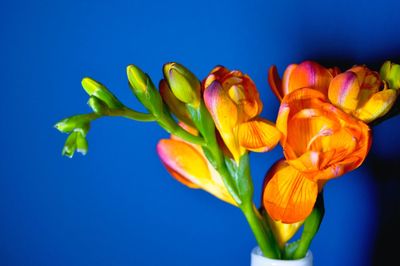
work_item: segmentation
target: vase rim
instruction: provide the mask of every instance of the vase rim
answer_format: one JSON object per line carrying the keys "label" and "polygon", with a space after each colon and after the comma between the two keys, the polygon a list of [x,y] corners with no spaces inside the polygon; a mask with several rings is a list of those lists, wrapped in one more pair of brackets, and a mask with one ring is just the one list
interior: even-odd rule
{"label": "vase rim", "polygon": [[[313,265],[313,256],[311,251],[309,250],[304,258],[299,259],[295,260],[288,260],[272,259],[265,257],[262,253],[261,249],[257,246],[252,249],[251,254],[252,265],[274,265],[279,266],[283,265],[288,266],[306,266]],[[253,262],[257,262],[256,264]]]}

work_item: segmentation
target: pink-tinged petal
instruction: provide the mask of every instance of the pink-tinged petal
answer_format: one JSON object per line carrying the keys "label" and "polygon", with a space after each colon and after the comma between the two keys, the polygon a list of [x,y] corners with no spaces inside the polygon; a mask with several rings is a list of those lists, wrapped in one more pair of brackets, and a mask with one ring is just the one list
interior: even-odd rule
{"label": "pink-tinged petal", "polygon": [[270,122],[266,120],[259,119],[240,124],[238,134],[239,144],[246,149],[257,152],[265,152],[272,149],[276,146],[280,139],[281,134],[279,130]]}
{"label": "pink-tinged petal", "polygon": [[273,220],[280,221],[284,223],[295,223],[305,220],[312,210],[316,200],[318,192],[318,185],[316,182],[309,180],[306,176],[283,160],[280,160],[272,167],[266,177],[267,181],[263,194],[263,203],[268,213]]}
{"label": "pink-tinged petal", "polygon": [[[320,91],[327,96],[329,85],[332,79],[332,75],[330,71],[324,67],[315,62],[310,61],[303,62],[293,69],[290,69],[290,73],[289,73],[287,78],[283,77],[283,89],[285,94],[286,94],[298,89],[308,87]],[[287,82],[287,87],[285,88],[286,84]]]}
{"label": "pink-tinged petal", "polygon": [[275,65],[274,65],[269,68],[268,77],[268,82],[270,86],[272,91],[280,101],[282,101],[283,95],[282,86],[282,82],[279,76],[277,69]]}
{"label": "pink-tinged petal", "polygon": [[368,123],[386,114],[391,108],[395,102],[398,96],[397,91],[392,89],[386,89],[388,90],[383,90],[373,94],[371,98],[361,107],[356,111],[355,116],[364,122]]}
{"label": "pink-tinged petal", "polygon": [[353,111],[357,108],[358,102],[358,98],[360,90],[359,81],[358,83],[357,75],[350,71],[337,75],[332,81],[329,87],[328,97],[331,102],[335,105],[339,107],[346,112],[349,113]]}
{"label": "pink-tinged petal", "polygon": [[219,132],[226,145],[236,160],[239,160],[241,153],[239,145],[235,137],[235,130],[238,124],[238,111],[237,107],[228,94],[222,87],[218,81],[214,81],[205,89],[204,94],[204,100],[207,108],[210,113]]}
{"label": "pink-tinged petal", "polygon": [[202,153],[201,148],[176,139],[164,139],[159,141],[157,148],[157,152],[162,162],[170,174],[177,180],[191,188],[201,188],[210,193],[218,198],[234,205],[237,205],[232,198],[224,185],[220,176],[212,167]]}
{"label": "pink-tinged petal", "polygon": [[210,173],[206,162],[201,154],[194,148],[188,144],[184,142],[178,140],[168,139],[163,139],[159,141],[157,148],[157,152],[162,162],[174,177],[181,181],[186,180],[183,183],[187,185],[189,183],[194,184],[198,187],[200,187],[211,179]]}

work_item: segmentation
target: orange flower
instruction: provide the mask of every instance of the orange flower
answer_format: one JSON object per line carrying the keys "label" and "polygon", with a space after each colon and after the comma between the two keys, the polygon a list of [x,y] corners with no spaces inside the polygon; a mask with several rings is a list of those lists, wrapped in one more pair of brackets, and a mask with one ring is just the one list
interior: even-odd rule
{"label": "orange flower", "polygon": [[280,160],[270,170],[266,178],[267,183],[263,192],[263,203],[268,213],[273,219],[287,223],[295,223],[303,220],[311,213],[319,191],[327,180],[337,177],[358,167],[364,160],[369,150],[371,141],[369,127],[361,121],[347,114],[330,103],[322,92],[307,88],[295,90],[284,97],[279,111],[276,126],[282,133],[281,143],[286,160]]}
{"label": "orange flower", "polygon": [[[330,85],[328,94],[331,102],[346,112],[368,123],[386,114],[393,105],[398,95],[398,90],[393,88],[389,89],[386,82],[382,82],[378,73],[370,70],[364,66],[355,66],[345,72],[336,76],[332,81]],[[383,90],[379,89],[383,86]]]}
{"label": "orange flower", "polygon": [[306,87],[318,90],[322,92],[327,95],[329,85],[333,77],[337,75],[341,71],[337,67],[329,69],[326,68],[313,61],[305,61],[299,64],[292,64],[287,67],[285,71],[281,80],[278,74],[276,66],[272,66],[269,70],[268,79],[269,84],[273,91],[280,101],[282,100],[284,96],[297,89],[304,88]]}
{"label": "orange flower", "polygon": [[[157,146],[157,152],[162,162],[168,171],[174,178],[190,188],[203,189],[220,199],[236,206],[237,205],[226,188],[221,177],[218,173],[208,161],[199,145],[190,144],[175,136],[171,135],[171,139],[164,139],[160,140]],[[191,133],[196,134],[196,131],[185,126]]]}
{"label": "orange flower", "polygon": [[243,74],[239,71],[230,71],[220,65],[212,70],[208,77],[203,81],[204,95],[204,100],[207,108],[210,113],[223,140],[236,162],[239,162],[240,157],[248,150],[262,152],[272,149],[279,142],[280,134],[273,124],[266,120],[258,118],[262,110],[262,103],[254,83],[248,76]]}

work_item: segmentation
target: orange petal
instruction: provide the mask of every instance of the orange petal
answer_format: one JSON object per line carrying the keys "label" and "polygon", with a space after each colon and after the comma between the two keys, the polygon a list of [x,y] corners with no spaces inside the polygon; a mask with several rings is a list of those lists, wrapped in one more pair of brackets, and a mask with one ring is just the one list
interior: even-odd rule
{"label": "orange petal", "polygon": [[159,141],[157,148],[158,155],[170,174],[179,181],[191,188],[201,188],[212,194],[220,199],[232,204],[237,205],[232,198],[223,183],[221,178],[217,172],[215,171],[201,152],[201,150],[191,145],[179,140],[173,139],[164,139]]}
{"label": "orange petal", "polygon": [[282,86],[282,82],[278,74],[277,67],[274,65],[269,68],[268,77],[268,82],[273,92],[279,100],[280,101],[281,101],[283,97]]}
{"label": "orange petal", "polygon": [[304,88],[306,87],[315,89],[327,95],[329,85],[332,79],[332,75],[330,71],[324,67],[315,62],[311,61],[305,61],[300,64],[295,68],[291,70],[288,76],[287,81],[287,87],[285,90],[285,75],[283,80],[283,90],[285,93],[289,93],[297,89]]}
{"label": "orange petal", "polygon": [[286,223],[294,223],[302,221],[312,212],[318,193],[318,185],[317,183],[306,178],[302,173],[291,166],[284,160],[280,160],[272,167],[267,175],[267,182],[263,194],[263,204],[272,219]]}
{"label": "orange petal", "polygon": [[386,114],[391,108],[395,102],[397,98],[398,94],[396,90],[390,89],[386,89],[388,90],[383,90],[373,94],[371,98],[360,108],[356,111],[355,116],[364,122],[368,123]]}
{"label": "orange petal", "polygon": [[360,92],[360,87],[358,79],[356,74],[350,71],[337,75],[330,84],[328,94],[329,100],[335,105],[339,107],[343,110],[348,113],[353,111],[357,108],[359,92]]}
{"label": "orange petal", "polygon": [[275,147],[279,141],[281,134],[277,128],[269,121],[265,120],[258,119],[247,122],[240,125],[238,133],[239,144],[246,149],[257,152],[265,152]]}
{"label": "orange petal", "polygon": [[296,64],[291,64],[285,69],[282,80],[281,90],[283,95],[281,96],[284,96],[290,93],[291,92],[289,89],[289,79],[291,76],[294,70],[295,69],[296,69],[298,65]]}
{"label": "orange petal", "polygon": [[207,163],[203,157],[195,148],[184,142],[178,140],[172,139],[163,139],[159,141],[157,147],[157,151],[160,158],[162,162],[174,177],[178,177],[178,181],[186,180],[183,183],[187,185],[189,183],[194,184],[198,187],[207,182],[211,179],[211,178]]}

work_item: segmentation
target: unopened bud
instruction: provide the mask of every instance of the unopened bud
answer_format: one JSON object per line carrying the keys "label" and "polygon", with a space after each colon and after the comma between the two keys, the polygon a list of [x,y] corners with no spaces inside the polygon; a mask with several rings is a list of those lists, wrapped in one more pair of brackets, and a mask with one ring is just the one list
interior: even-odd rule
{"label": "unopened bud", "polygon": [[107,105],[102,101],[96,97],[95,96],[91,96],[88,101],[88,105],[91,107],[94,112],[100,115],[106,115],[109,113],[109,109]]}
{"label": "unopened bud", "polygon": [[187,104],[198,105],[200,98],[200,94],[201,86],[200,82],[194,74],[185,67],[177,63],[166,63],[163,68],[164,76],[168,83],[174,95],[181,101]]}
{"label": "unopened bud", "polygon": [[166,80],[162,79],[159,84],[159,90],[162,97],[162,98],[168,107],[171,113],[175,115],[177,119],[183,122],[188,125],[193,126],[193,123],[186,108],[186,104],[177,99],[175,95],[173,94],[166,81]]}
{"label": "unopened bud", "polygon": [[102,84],[88,77],[86,77],[82,79],[82,86],[85,90],[89,96],[94,96],[101,100],[102,101],[111,109],[117,109],[123,107],[123,105],[106,87]]}
{"label": "unopened bud", "polygon": [[381,79],[386,81],[387,83],[388,81],[389,87],[390,89],[394,89],[396,90],[400,88],[400,65],[393,63],[390,61],[386,61],[382,66],[380,70]]}
{"label": "unopened bud", "polygon": [[129,65],[127,68],[127,74],[130,86],[133,92],[138,99],[150,112],[156,116],[156,117],[162,113],[163,109],[163,102],[161,96],[155,87],[149,76],[140,69],[134,65]]}

